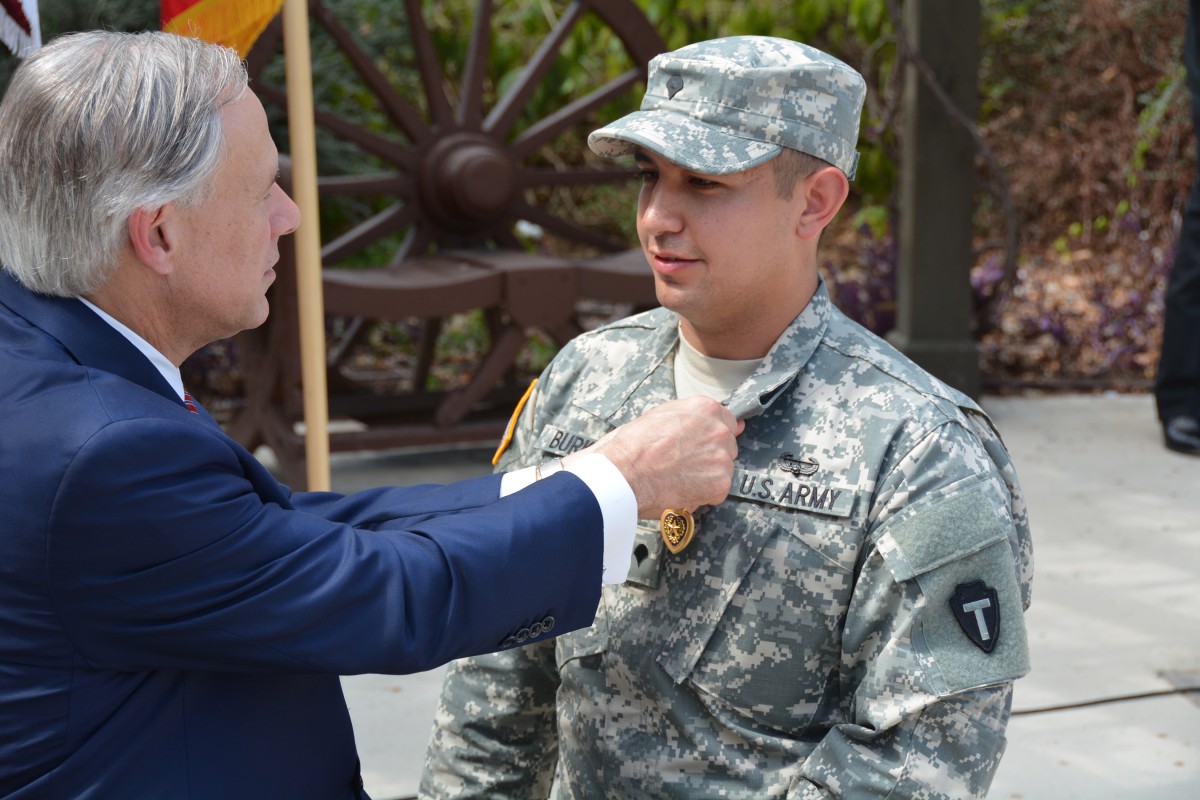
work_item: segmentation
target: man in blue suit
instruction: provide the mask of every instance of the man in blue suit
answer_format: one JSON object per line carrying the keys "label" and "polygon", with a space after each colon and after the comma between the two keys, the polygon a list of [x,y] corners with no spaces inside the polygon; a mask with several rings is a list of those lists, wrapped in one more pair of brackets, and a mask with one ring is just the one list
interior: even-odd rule
{"label": "man in blue suit", "polygon": [[439,487],[383,488],[352,495],[289,492],[184,392],[178,365],[202,345],[264,322],[279,238],[298,226],[298,210],[275,182],[278,156],[240,60],[229,50],[171,34],[92,33],[62,37],[29,58],[16,73],[0,109],[0,531],[0,798],[365,798],[338,674],[421,671],[455,658],[538,640],[592,624],[602,582],[623,582],[629,566],[636,517],[720,502],[728,492],[740,423],[713,401],[695,399],[662,405],[579,453],[541,467]]}

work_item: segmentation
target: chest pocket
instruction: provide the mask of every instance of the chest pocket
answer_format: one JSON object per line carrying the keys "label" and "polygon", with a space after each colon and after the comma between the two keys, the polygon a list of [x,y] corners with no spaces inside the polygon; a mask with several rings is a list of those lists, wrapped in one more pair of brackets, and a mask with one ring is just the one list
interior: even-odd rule
{"label": "chest pocket", "polygon": [[669,636],[658,662],[677,684],[687,681],[716,715],[731,711],[765,728],[798,738],[836,702],[842,625],[852,591],[854,568],[861,543],[861,526],[854,516],[858,493],[855,489],[779,478],[778,472],[736,471],[730,499],[701,516],[705,536],[689,560],[668,562],[663,573],[679,623]]}

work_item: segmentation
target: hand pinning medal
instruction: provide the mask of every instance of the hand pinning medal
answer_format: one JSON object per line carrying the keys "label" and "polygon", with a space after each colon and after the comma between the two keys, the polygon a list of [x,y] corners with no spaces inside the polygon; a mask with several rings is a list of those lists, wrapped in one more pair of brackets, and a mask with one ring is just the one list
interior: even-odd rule
{"label": "hand pinning medal", "polygon": [[693,538],[695,533],[695,523],[692,513],[686,509],[666,509],[660,517],[660,532],[666,546],[673,554],[677,554],[686,548]]}

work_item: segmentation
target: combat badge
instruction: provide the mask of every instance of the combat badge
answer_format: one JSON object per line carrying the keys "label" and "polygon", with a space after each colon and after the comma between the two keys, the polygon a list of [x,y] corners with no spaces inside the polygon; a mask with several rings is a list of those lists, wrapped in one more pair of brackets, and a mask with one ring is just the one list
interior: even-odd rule
{"label": "combat badge", "polygon": [[663,513],[660,519],[660,531],[665,544],[672,554],[677,554],[688,546],[695,534],[695,526],[694,519],[691,513],[685,509],[681,510],[667,509]]}
{"label": "combat badge", "polygon": [[998,600],[996,590],[987,586],[981,579],[967,584],[959,584],[950,600],[950,604],[957,620],[965,633],[972,642],[986,653],[991,653],[998,642],[1000,617]]}
{"label": "combat badge", "polygon": [[802,476],[807,477],[816,473],[819,468],[819,464],[814,458],[810,457],[800,460],[794,458],[791,453],[786,453],[778,457],[777,462],[782,469],[798,477]]}

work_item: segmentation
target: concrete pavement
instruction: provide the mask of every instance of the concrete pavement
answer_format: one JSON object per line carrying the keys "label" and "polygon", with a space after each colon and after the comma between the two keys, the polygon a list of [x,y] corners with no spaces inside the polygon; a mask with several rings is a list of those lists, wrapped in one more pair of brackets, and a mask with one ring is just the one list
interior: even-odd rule
{"label": "concrete pavement", "polygon": [[[1036,570],[1033,605],[1027,617],[1034,671],[1017,684],[1008,750],[989,797],[1003,800],[1115,800],[1119,799],[1192,800],[1200,796],[1200,693],[1185,690],[1200,687],[1200,459],[1171,453],[1164,448],[1149,395],[1098,395],[985,397],[983,402],[1011,449],[1028,499],[1035,544]],[[414,795],[443,670],[409,676],[352,676],[343,680],[355,723],[367,788],[377,800],[394,800]],[[343,491],[387,483],[441,482],[489,472],[490,451],[469,449],[435,453],[337,454],[333,469],[334,488]]]}

